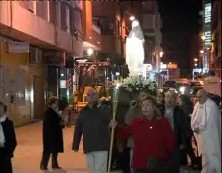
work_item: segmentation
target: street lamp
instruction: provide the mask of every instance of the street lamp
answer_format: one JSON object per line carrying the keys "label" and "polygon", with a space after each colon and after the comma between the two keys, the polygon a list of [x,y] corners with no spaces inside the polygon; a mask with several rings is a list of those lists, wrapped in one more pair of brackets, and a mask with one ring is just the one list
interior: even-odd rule
{"label": "street lamp", "polygon": [[194,58],[194,62],[197,62],[199,60],[196,58]]}
{"label": "street lamp", "polygon": [[207,38],[206,37],[205,35],[202,35],[201,38],[203,41]]}
{"label": "street lamp", "polygon": [[135,16],[132,15],[129,17],[130,21],[134,21],[135,20]]}
{"label": "street lamp", "polygon": [[88,48],[87,51],[87,55],[90,56],[93,54],[94,50],[92,48]]}

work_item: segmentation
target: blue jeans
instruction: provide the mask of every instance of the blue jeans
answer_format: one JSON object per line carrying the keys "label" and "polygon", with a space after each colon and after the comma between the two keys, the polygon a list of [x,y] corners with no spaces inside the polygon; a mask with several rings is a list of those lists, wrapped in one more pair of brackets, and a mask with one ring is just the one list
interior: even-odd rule
{"label": "blue jeans", "polygon": [[108,155],[108,151],[93,151],[95,152],[90,152],[86,154],[86,157],[89,170],[90,173],[106,173],[107,171],[107,163]]}

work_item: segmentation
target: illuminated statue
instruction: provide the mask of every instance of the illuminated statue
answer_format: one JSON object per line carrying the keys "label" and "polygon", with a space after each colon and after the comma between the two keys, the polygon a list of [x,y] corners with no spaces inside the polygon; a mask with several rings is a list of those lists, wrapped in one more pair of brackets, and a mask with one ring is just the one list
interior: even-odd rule
{"label": "illuminated statue", "polygon": [[144,55],[144,37],[138,20],[134,20],[132,23],[132,28],[127,38],[126,39],[126,63],[127,63],[130,75],[131,76],[138,76],[139,73],[142,73],[143,69]]}

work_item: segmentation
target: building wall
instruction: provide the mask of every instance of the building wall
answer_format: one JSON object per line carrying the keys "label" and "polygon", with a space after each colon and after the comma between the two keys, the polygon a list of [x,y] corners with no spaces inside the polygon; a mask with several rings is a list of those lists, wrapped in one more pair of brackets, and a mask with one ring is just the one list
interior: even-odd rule
{"label": "building wall", "polygon": [[[97,23],[101,28],[101,51],[108,53],[115,53],[120,55],[125,58],[125,41],[129,24],[129,20],[125,13],[126,3],[124,2],[119,3],[113,2],[93,2],[92,10],[93,17],[97,22]],[[128,20],[128,24],[127,22],[126,20]]]}
{"label": "building wall", "polygon": [[142,24],[143,30],[145,37],[145,53],[146,57],[145,58],[145,62],[153,65],[154,70],[156,70],[156,72],[159,72],[160,68],[160,64],[161,60],[160,53],[162,50],[161,45],[162,39],[161,30],[162,20],[158,11],[158,5],[156,0],[151,0],[153,1],[148,1],[144,2],[142,8],[143,13]]}
{"label": "building wall", "polygon": [[[27,123],[33,120],[33,119],[42,118],[45,105],[44,98],[44,67],[43,63],[37,64],[29,65],[29,53],[9,53],[8,48],[8,42],[11,40],[6,40],[2,42],[1,47],[2,51],[1,52],[1,58],[0,60],[1,68],[4,68],[5,76],[2,81],[3,87],[2,86],[1,100],[2,98],[8,106],[8,110],[9,116],[15,121],[15,125],[19,125]],[[38,96],[38,100],[34,103],[33,96],[34,98],[34,94],[33,90],[37,87],[39,88]],[[34,85],[34,78],[39,78],[39,81],[37,85]],[[38,110],[37,113],[33,111]],[[19,94],[25,94],[22,96]],[[36,103],[41,103],[37,105]]]}
{"label": "building wall", "polygon": [[97,30],[93,28],[96,26],[93,26],[92,17],[92,2],[90,1],[83,1],[83,12],[82,16],[83,24],[84,41],[88,42],[96,47],[98,47],[99,51],[101,48],[101,34],[96,31]]}
{"label": "building wall", "polygon": [[[41,57],[41,62],[33,64],[29,62],[30,57],[30,53],[9,53],[7,43],[11,41],[27,42],[32,46],[37,47],[43,51],[53,51],[64,52],[70,55],[79,56],[77,55],[82,55],[81,18],[72,18],[76,8],[79,8],[74,4],[78,2],[64,2],[63,5],[61,1],[46,1],[42,2],[32,1],[0,1],[0,28],[1,26],[0,35],[0,76],[1,74],[0,83],[0,99],[4,101],[9,107],[9,111],[8,112],[16,125],[21,125],[43,117],[43,112],[46,105],[45,88],[47,81],[45,81],[45,66],[47,62],[43,54]],[[63,21],[64,15],[68,15],[65,22]],[[80,35],[76,33],[77,29]]]}
{"label": "building wall", "polygon": [[221,46],[222,38],[221,40],[222,34],[221,36],[222,30],[221,24],[222,22],[222,18],[221,1],[214,1],[214,2],[212,5],[212,25],[212,40],[210,52],[210,59],[209,63],[210,70],[214,71],[216,76],[221,77],[221,53],[222,51]]}

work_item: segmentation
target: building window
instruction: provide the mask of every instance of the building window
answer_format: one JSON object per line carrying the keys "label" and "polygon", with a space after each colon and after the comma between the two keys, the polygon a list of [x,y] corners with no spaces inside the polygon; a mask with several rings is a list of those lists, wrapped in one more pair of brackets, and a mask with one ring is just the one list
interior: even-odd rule
{"label": "building window", "polygon": [[34,2],[32,1],[20,1],[20,5],[31,12],[34,13]]}
{"label": "building window", "polygon": [[39,48],[30,46],[29,57],[29,64],[40,64],[42,61],[43,51],[40,49]]}
{"label": "building window", "polygon": [[155,5],[156,5],[155,1],[151,1],[153,0],[149,1],[144,1],[143,3],[142,10],[147,13],[154,13],[155,11]]}
{"label": "building window", "polygon": [[101,18],[100,22],[101,26],[102,34],[105,35],[113,35],[114,33],[114,22],[111,20],[107,18]]}
{"label": "building window", "polygon": [[36,15],[46,20],[48,20],[48,11],[47,7],[48,5],[48,1],[36,1]]}
{"label": "building window", "polygon": [[55,24],[56,22],[56,1],[49,1],[49,22]]}
{"label": "building window", "polygon": [[70,18],[71,18],[70,16],[71,6],[69,6],[69,4],[65,2],[61,2],[61,29],[69,33],[70,33]]}
{"label": "building window", "polygon": [[82,21],[81,10],[77,8],[72,8],[72,14],[70,18],[71,22],[71,28],[72,34],[74,34],[76,30],[81,31],[82,31]]}
{"label": "building window", "polygon": [[116,19],[116,37],[118,38],[122,37],[122,34],[121,29],[122,31],[121,26],[119,20]]}

